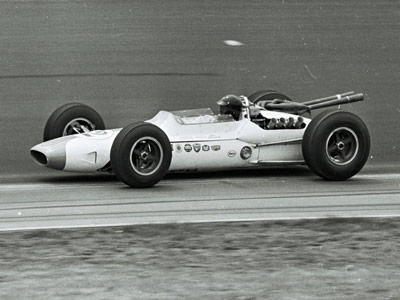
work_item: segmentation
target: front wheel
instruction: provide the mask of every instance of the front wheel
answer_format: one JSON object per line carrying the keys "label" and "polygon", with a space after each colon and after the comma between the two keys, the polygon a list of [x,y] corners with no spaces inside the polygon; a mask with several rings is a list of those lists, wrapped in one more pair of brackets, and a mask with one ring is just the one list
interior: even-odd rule
{"label": "front wheel", "polygon": [[132,187],[141,188],[151,187],[157,183],[167,174],[172,158],[172,152],[170,142],[166,134],[158,127],[152,124],[143,122],[139,122],[130,125],[122,129],[114,141],[111,150],[111,163],[112,169],[120,180]]}
{"label": "front wheel", "polygon": [[362,120],[357,116],[349,112],[336,110],[330,110],[321,113],[314,118],[307,127],[303,137],[302,149],[304,158],[306,163],[314,173],[325,179],[339,181],[348,179],[358,173],[363,167],[368,159],[370,148],[370,138],[368,129]]}
{"label": "front wheel", "polygon": [[43,136],[43,141],[46,141],[64,136],[73,134],[82,133],[86,131],[101,130],[105,130],[105,125],[103,120],[99,113],[89,106],[81,103],[69,103],[60,107],[53,112],[48,119],[45,126]]}

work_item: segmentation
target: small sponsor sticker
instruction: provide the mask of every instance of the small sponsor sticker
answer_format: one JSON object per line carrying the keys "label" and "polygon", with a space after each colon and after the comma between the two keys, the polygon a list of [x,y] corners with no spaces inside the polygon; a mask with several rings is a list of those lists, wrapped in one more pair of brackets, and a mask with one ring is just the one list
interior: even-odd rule
{"label": "small sponsor sticker", "polygon": [[203,145],[202,148],[203,152],[204,150],[205,152],[210,150],[210,146],[208,145]]}
{"label": "small sponsor sticker", "polygon": [[219,145],[212,145],[211,148],[213,151],[220,151],[221,150],[221,146]]}
{"label": "small sponsor sticker", "polygon": [[228,156],[231,157],[235,157],[237,153],[235,150],[231,150],[228,152]]}
{"label": "small sponsor sticker", "polygon": [[176,150],[178,153],[182,152],[183,148],[182,150],[182,145],[181,144],[177,144],[176,146]]}
{"label": "small sponsor sticker", "polygon": [[192,150],[192,145],[190,144],[185,144],[184,149],[186,152],[191,152]]}
{"label": "small sponsor sticker", "polygon": [[201,145],[199,144],[195,144],[194,143],[193,148],[195,152],[199,152],[201,149]]}

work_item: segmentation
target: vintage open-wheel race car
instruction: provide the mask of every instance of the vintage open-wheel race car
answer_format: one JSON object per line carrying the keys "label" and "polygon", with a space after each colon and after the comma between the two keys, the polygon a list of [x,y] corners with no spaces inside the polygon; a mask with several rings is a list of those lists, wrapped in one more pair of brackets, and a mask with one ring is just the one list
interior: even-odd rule
{"label": "vintage open-wheel race car", "polygon": [[362,120],[353,113],[339,109],[330,109],[322,112],[311,118],[311,110],[346,104],[364,100],[363,94],[350,92],[304,102],[295,102],[285,95],[276,91],[266,90],[247,96],[227,95],[217,102],[220,108],[219,114],[215,114],[210,108],[194,109],[168,112],[162,110],[151,119],[143,122],[136,122],[121,129],[106,129],[103,119],[93,108],[81,103],[70,103],[57,108],[49,118],[44,129],[43,142],[31,148],[30,153],[34,161],[40,165],[59,170],[77,172],[88,172],[105,171],[115,173],[120,180],[133,187],[151,187],[161,180],[168,172],[191,172],[264,167],[273,165],[306,164],[314,173],[327,180],[345,180],[357,174],[364,166],[369,156],[370,140],[368,129]]}

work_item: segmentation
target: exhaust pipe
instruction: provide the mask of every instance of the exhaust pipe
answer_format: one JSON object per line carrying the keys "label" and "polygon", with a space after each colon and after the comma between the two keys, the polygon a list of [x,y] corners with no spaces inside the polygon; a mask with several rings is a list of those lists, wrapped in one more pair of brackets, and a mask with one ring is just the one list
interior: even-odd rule
{"label": "exhaust pipe", "polygon": [[289,117],[288,121],[286,125],[286,128],[290,129],[294,128],[295,122],[295,121],[293,117]]}
{"label": "exhaust pipe", "polygon": [[279,121],[276,126],[277,129],[285,129],[286,127],[286,122],[285,117],[284,119],[283,117],[279,119]]}
{"label": "exhaust pipe", "polygon": [[263,101],[258,104],[268,110],[288,112],[300,115],[309,111],[316,109],[345,104],[356,102],[364,100],[364,95],[361,93],[355,94],[353,91],[327,97],[308,101],[300,103],[285,100],[281,100],[277,99],[272,101]]}
{"label": "exhaust pipe", "polygon": [[362,101],[364,100],[364,96],[362,93],[358,93],[353,95],[342,97],[332,100],[319,103],[310,105],[309,106],[311,110],[315,109],[322,108],[339,105],[344,104],[352,103]]}
{"label": "exhaust pipe", "polygon": [[267,127],[269,129],[275,129],[277,124],[277,119],[273,118],[272,118],[268,124]]}
{"label": "exhaust pipe", "polygon": [[348,96],[354,95],[356,93],[354,91],[348,92],[336,95],[326,97],[317,99],[304,102],[301,102],[306,105],[310,105],[317,104],[332,100],[337,100],[342,98]]}
{"label": "exhaust pipe", "polygon": [[306,127],[306,123],[304,122],[304,118],[302,117],[298,117],[298,118],[294,126],[297,129],[301,129]]}

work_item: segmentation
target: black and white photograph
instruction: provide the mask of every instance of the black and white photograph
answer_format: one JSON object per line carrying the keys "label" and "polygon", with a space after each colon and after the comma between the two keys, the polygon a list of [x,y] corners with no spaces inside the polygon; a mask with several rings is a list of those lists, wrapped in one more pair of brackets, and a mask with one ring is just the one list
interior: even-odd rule
{"label": "black and white photograph", "polygon": [[214,0],[0,0],[0,299],[32,299],[55,300],[75,299],[202,300],[266,300],[400,299],[400,2],[396,0],[369,1],[347,0]]}

